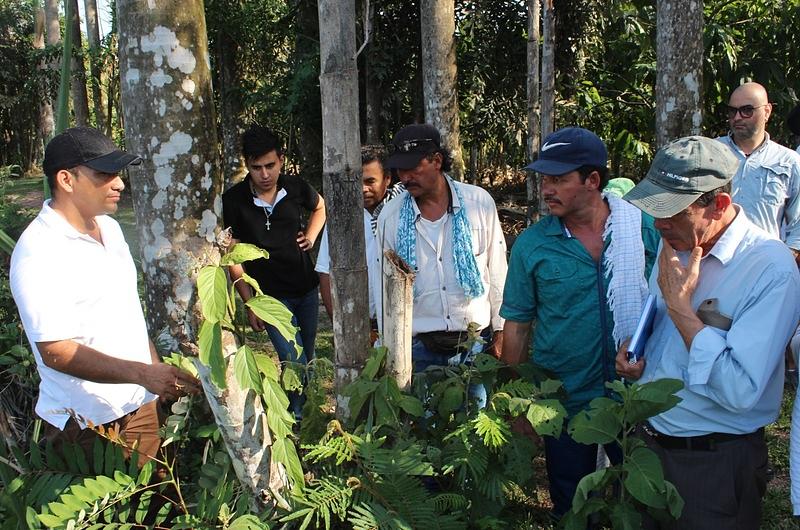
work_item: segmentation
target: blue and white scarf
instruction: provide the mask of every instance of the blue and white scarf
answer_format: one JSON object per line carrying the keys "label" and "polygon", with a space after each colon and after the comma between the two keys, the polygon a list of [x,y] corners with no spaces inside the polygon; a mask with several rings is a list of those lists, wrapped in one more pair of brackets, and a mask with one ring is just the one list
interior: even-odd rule
{"label": "blue and white scarf", "polygon": [[[484,294],[485,290],[472,249],[471,227],[468,218],[463,198],[457,186],[453,184],[450,178],[446,176],[447,182],[456,193],[460,206],[453,214],[453,258],[457,281],[464,291],[467,298],[475,298]],[[416,269],[416,249],[417,231],[415,226],[416,216],[412,203],[413,198],[407,193],[399,213],[399,219],[396,238],[397,242],[397,253],[412,269]]]}

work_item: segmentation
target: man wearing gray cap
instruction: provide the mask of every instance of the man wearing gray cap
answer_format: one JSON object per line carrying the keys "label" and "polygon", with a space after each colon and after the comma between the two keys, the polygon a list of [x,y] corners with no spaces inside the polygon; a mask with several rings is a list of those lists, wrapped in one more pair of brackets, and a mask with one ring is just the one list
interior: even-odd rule
{"label": "man wearing gray cap", "polygon": [[199,392],[198,381],[187,373],[161,362],[149,338],[137,291],[137,273],[119,224],[108,215],[116,212],[124,185],[118,173],[127,166],[139,163],[140,158],[119,150],[112,141],[95,129],[81,127],[69,129],[53,138],[47,145],[43,164],[53,198],[45,202],[40,213],[24,231],[13,252],[10,271],[11,289],[36,360],[41,380],[35,413],[45,421],[45,436],[58,449],[65,443],[75,443],[91,455],[96,434],[86,424],[113,426],[130,447],[137,443],[140,465],[158,453],[160,442],[156,399],[174,400],[183,395]]}
{"label": "man wearing gray cap", "polygon": [[[486,341],[488,351],[500,353],[503,322],[498,315],[507,268],[505,242],[494,201],[487,191],[476,186],[454,181],[446,174],[452,162],[450,155],[442,146],[439,131],[429,124],[413,124],[405,127],[398,132],[392,142],[387,166],[396,171],[406,190],[388,203],[379,216],[377,239],[383,250],[394,250],[415,272],[412,330],[412,360],[417,373],[432,365],[445,365],[469,361],[476,352],[463,350],[470,324],[475,324]],[[376,289],[376,309],[380,328],[382,321],[382,299]],[[482,392],[475,390],[476,397],[480,400]]]}
{"label": "man wearing gray cap", "polygon": [[[714,140],[698,136],[679,139],[659,150],[645,179],[626,195],[625,199],[656,218],[655,225],[662,235],[662,248],[650,281],[650,290],[658,300],[652,333],[646,343],[643,359],[630,366],[623,346],[615,360],[619,376],[644,382],[670,377],[683,381],[684,387],[678,394],[681,400],[675,407],[650,419],[642,430],[642,438],[661,460],[666,478],[674,484],[686,503],[680,519],[666,528],[695,529],[722,528],[759,529],[762,497],[766,487],[767,452],[763,427],[778,418],[783,388],[783,352],[800,316],[800,278],[790,250],[775,237],[751,223],[740,206],[732,203],[729,185],[740,163],[725,145]],[[648,521],[648,528],[658,528],[656,522]]]}

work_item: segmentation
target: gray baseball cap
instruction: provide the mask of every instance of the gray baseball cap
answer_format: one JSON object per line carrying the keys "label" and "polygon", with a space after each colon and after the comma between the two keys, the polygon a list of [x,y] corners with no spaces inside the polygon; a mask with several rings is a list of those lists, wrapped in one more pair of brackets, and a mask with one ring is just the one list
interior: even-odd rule
{"label": "gray baseball cap", "polygon": [[657,219],[672,217],[685,209],[704,193],[722,187],[732,179],[739,167],[739,161],[726,145],[714,139],[700,136],[690,136],[673,141],[658,151],[645,178],[622,198]]}

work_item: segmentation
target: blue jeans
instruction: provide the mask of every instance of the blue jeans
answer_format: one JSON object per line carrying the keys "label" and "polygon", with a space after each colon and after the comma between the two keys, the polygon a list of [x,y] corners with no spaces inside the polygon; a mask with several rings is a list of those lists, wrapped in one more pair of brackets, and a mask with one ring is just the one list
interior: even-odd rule
{"label": "blue jeans", "polygon": [[[431,366],[455,366],[461,364],[472,364],[476,355],[483,352],[490,346],[492,334],[490,328],[486,328],[481,334],[481,337],[486,343],[476,342],[474,343],[472,350],[454,355],[449,357],[429,350],[420,339],[413,337],[411,346],[412,360],[414,368],[414,372],[421,372]],[[487,401],[487,393],[483,384],[470,384],[468,390],[470,398],[475,401],[480,409],[485,408]]]}
{"label": "blue jeans", "polygon": [[[544,436],[546,467],[549,483],[550,498],[553,503],[553,515],[560,519],[565,513],[571,509],[572,503],[578,484],[582,478],[596,470],[598,448],[597,444],[586,445],[575,441],[564,431],[559,438]],[[605,450],[612,464],[616,465],[622,461],[622,455],[621,448],[615,443],[603,445]]]}
{"label": "blue jeans", "polygon": [[[274,326],[266,323],[266,330],[281,362],[292,361],[306,366],[314,357],[314,352],[318,321],[319,300],[318,287],[299,297],[278,299],[293,313],[292,323],[299,328],[295,338],[296,343],[303,348],[302,354],[298,355],[293,343],[286,340]],[[289,392],[290,409],[298,420],[301,416],[301,412],[305,399],[303,395],[297,392]]]}

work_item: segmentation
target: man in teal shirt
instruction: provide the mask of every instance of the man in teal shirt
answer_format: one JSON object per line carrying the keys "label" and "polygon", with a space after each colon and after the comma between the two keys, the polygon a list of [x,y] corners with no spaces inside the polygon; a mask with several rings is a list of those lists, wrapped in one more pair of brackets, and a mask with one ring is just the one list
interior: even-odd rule
{"label": "man in teal shirt", "polygon": [[[542,146],[539,158],[527,167],[541,174],[543,196],[552,213],[519,235],[512,250],[500,314],[505,320],[502,359],[512,365],[528,360],[530,325],[536,321],[532,361],[555,373],[562,381],[568,396],[564,404],[570,417],[585,408],[591,400],[605,394],[605,382],[615,379],[614,357],[621,342],[633,334],[647,293],[647,280],[658,249],[659,236],[653,225],[653,220],[614,195],[601,193],[608,180],[606,147],[600,138],[585,128],[568,127],[549,135]],[[559,438],[545,437],[545,450],[554,516],[559,518],[569,511],[578,481],[596,469],[597,446],[578,444],[565,433]],[[613,462],[621,457],[618,447],[605,448]]]}

